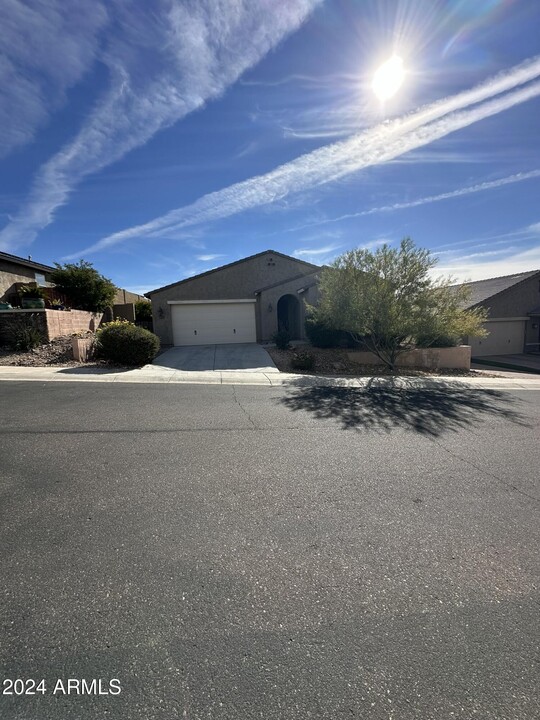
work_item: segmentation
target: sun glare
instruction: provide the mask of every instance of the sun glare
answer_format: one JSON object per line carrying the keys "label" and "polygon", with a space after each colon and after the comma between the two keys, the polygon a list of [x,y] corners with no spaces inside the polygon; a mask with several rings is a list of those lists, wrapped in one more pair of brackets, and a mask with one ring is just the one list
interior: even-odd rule
{"label": "sun glare", "polygon": [[388,100],[398,91],[402,84],[404,79],[404,75],[403,60],[398,56],[394,55],[379,67],[373,78],[372,85],[373,90],[378,99],[382,101]]}

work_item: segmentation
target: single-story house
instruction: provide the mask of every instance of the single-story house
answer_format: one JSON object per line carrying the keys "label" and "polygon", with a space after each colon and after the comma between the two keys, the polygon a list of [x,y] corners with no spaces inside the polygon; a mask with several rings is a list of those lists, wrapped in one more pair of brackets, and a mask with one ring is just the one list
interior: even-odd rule
{"label": "single-story house", "polygon": [[468,283],[471,293],[468,308],[484,307],[489,311],[485,327],[489,334],[486,338],[464,338],[464,342],[471,345],[471,354],[473,358],[482,356],[516,354],[540,351],[540,269],[506,276]]}
{"label": "single-story house", "polygon": [[152,302],[154,331],[164,345],[191,345],[260,342],[269,342],[278,329],[287,330],[293,339],[305,339],[305,303],[316,304],[318,297],[317,277],[321,267],[272,250],[262,252],[146,293]]}
{"label": "single-story house", "polygon": [[[318,276],[322,267],[272,250],[262,252],[146,293],[152,302],[154,330],[164,345],[193,345],[254,342],[269,342],[277,330],[287,330],[293,339],[305,339],[306,302],[314,306],[318,300]],[[471,293],[470,308],[482,306],[488,309],[489,316],[486,325],[489,335],[485,338],[464,338],[464,342],[471,345],[473,357],[539,351],[540,347],[540,271],[536,270],[492,279],[469,283]]]}

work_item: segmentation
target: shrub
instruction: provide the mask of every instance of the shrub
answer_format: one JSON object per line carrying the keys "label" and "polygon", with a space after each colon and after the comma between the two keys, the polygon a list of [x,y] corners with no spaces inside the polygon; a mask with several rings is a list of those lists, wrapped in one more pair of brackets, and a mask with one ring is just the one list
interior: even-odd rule
{"label": "shrub", "polygon": [[96,351],[98,356],[111,362],[123,365],[132,365],[139,366],[151,362],[157,354],[160,345],[158,337],[149,331],[126,321],[118,320],[104,325],[96,334]]}
{"label": "shrub", "polygon": [[25,285],[20,287],[19,292],[21,297],[29,298],[44,299],[45,295],[44,289],[34,283],[33,285]]}
{"label": "shrub", "polygon": [[453,347],[459,345],[459,338],[455,336],[445,335],[431,336],[433,335],[419,335],[416,340],[416,346],[420,348],[427,348],[432,347],[436,348],[447,347]]}
{"label": "shrub", "polygon": [[464,336],[483,337],[486,333],[482,326],[486,316],[486,310],[482,308],[467,309],[471,290],[466,286],[451,286],[451,278],[435,280],[430,273],[437,261],[430,251],[417,248],[410,238],[405,238],[398,248],[384,245],[373,252],[364,248],[349,251],[335,260],[331,267],[322,268],[319,278],[319,305],[315,308],[308,308],[313,317],[327,326],[346,329],[357,339],[362,339],[388,368],[394,369],[400,355],[415,345],[415,340],[420,336],[429,336],[433,339],[451,336]]}
{"label": "shrub", "polygon": [[305,323],[306,334],[311,343],[314,347],[325,348],[331,348],[347,346],[352,343],[352,339],[346,332],[328,327],[312,318],[308,318]]}
{"label": "shrub", "polygon": [[151,301],[141,300],[135,303],[135,314],[136,320],[152,320],[152,310]]}
{"label": "shrub", "polygon": [[46,337],[40,324],[39,318],[33,314],[29,314],[8,319],[4,326],[2,335],[6,342],[13,348],[19,351],[26,352],[46,342]]}
{"label": "shrub", "polygon": [[313,370],[315,366],[315,358],[313,354],[309,352],[305,351],[301,351],[294,353],[290,362],[292,370],[293,369],[308,371]]}
{"label": "shrub", "polygon": [[289,348],[291,339],[290,335],[287,331],[283,330],[279,330],[272,336],[272,340],[275,344],[278,349],[285,350]]}

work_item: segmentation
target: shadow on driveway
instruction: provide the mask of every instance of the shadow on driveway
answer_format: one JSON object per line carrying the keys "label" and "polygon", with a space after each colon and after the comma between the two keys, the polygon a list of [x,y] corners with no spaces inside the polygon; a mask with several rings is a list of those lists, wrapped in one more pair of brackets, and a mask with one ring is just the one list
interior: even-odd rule
{"label": "shadow on driveway", "polygon": [[430,388],[399,378],[398,382],[387,381],[380,383],[375,380],[362,388],[324,387],[304,387],[295,389],[279,401],[292,411],[306,411],[321,419],[335,419],[345,429],[361,429],[388,432],[400,428],[437,438],[444,432],[457,430],[472,425],[487,417],[496,417],[526,426],[525,417],[511,407],[517,402],[515,398],[503,392],[474,388],[454,381],[450,383],[436,382]]}

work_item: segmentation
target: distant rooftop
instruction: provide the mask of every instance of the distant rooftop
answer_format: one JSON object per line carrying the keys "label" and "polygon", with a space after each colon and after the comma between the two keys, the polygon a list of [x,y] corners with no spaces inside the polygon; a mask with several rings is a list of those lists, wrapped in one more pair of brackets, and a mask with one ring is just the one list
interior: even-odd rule
{"label": "distant rooftop", "polygon": [[44,264],[33,261],[30,256],[27,258],[25,258],[0,251],[0,260],[2,260],[27,267],[44,272],[52,272],[55,268]]}
{"label": "distant rooftop", "polygon": [[471,307],[488,299],[531,277],[540,272],[538,269],[526,272],[520,273],[467,283],[464,284],[471,289],[471,298],[468,304]]}

